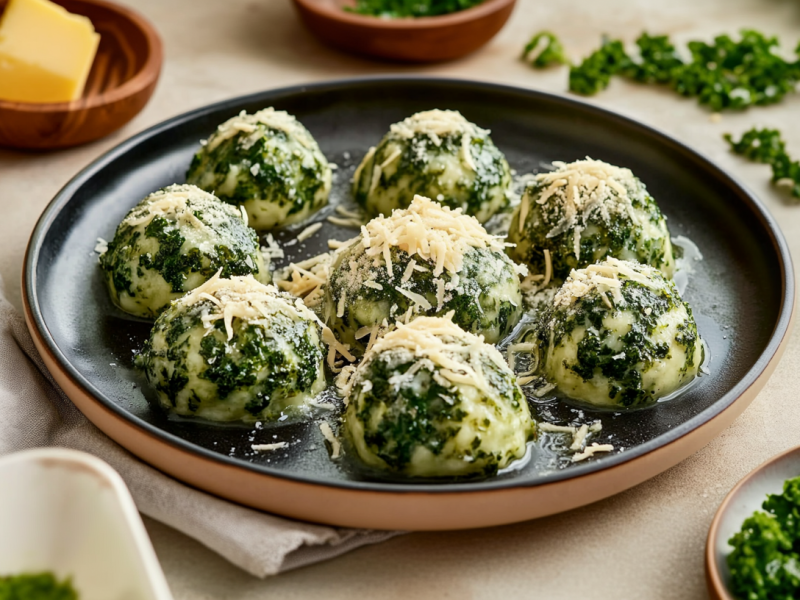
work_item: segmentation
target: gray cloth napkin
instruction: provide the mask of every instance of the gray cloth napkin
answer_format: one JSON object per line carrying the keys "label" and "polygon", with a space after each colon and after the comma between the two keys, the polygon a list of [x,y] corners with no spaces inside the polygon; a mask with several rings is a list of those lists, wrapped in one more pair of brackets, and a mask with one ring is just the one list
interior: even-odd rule
{"label": "gray cloth napkin", "polygon": [[87,420],[55,384],[40,359],[23,319],[5,298],[0,279],[0,454],[36,447],[57,446],[85,451],[105,460],[123,477],[140,511],[191,536],[254,576],[263,577],[335,557],[363,545],[383,541],[397,533],[327,527],[282,518],[243,507],[189,487],[147,465],[115,443]]}

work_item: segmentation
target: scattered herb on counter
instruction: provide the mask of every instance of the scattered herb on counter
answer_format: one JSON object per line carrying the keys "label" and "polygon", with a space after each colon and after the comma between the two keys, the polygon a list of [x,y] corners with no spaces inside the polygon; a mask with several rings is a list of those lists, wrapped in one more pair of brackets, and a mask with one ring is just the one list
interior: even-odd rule
{"label": "scattered herb on counter", "polygon": [[559,39],[552,32],[546,31],[541,31],[535,35],[525,47],[521,57],[523,61],[527,61],[537,68],[543,68],[559,64],[569,64],[570,62]]}
{"label": "scattered herb on counter", "polygon": [[[795,51],[799,60],[789,61],[778,55],[779,42],[777,37],[768,37],[756,30],[742,30],[738,42],[727,35],[717,36],[712,43],[692,41],[687,44],[691,57],[688,62],[683,60],[668,36],[654,36],[644,33],[636,40],[637,51],[627,54],[622,41],[603,38],[601,47],[578,64],[570,66],[569,91],[584,95],[593,95],[607,87],[612,76],[619,75],[640,82],[668,85],[681,95],[698,98],[699,103],[707,105],[715,111],[776,103],[800,84],[800,44]],[[545,34],[553,37],[548,46],[563,48],[557,37],[547,31],[534,37]],[[530,63],[535,67],[540,68],[554,63],[534,60]]]}
{"label": "scattered herb on counter", "polygon": [[800,161],[792,160],[786,151],[784,142],[779,131],[774,129],[764,129],[752,128],[743,134],[738,142],[734,140],[731,134],[725,134],[724,137],[730,145],[733,152],[745,157],[754,162],[769,164],[772,169],[772,182],[781,187],[787,187],[794,198],[800,198]]}
{"label": "scattered herb on counter", "polygon": [[364,15],[387,18],[424,17],[437,16],[461,11],[481,4],[484,0],[356,0],[355,7],[345,7],[344,10]]}
{"label": "scattered herb on counter", "polygon": [[741,530],[728,541],[734,550],[726,557],[731,574],[732,592],[744,600],[791,600],[800,597],[800,476],[784,483],[782,494],[769,494],[762,507],[766,512],[757,511],[743,523]]}
{"label": "scattered herb on counter", "polygon": [[0,577],[0,600],[77,600],[78,596],[71,583],[69,577],[60,583],[52,573],[39,573]]}

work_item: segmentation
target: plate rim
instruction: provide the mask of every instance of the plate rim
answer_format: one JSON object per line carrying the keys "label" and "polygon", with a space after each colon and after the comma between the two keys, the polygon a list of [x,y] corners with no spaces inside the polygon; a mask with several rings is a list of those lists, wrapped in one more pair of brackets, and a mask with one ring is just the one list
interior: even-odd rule
{"label": "plate rim", "polygon": [[[61,369],[83,393],[146,433],[182,450],[223,465],[298,483],[376,493],[417,493],[434,494],[502,491],[511,488],[537,487],[613,468],[643,457],[676,441],[707,423],[735,404],[762,375],[781,349],[791,327],[796,294],[794,272],[787,242],[776,221],[759,198],[742,183],[710,159],[663,131],[622,114],[568,96],[508,85],[467,79],[409,76],[372,76],[340,79],[276,88],[219,101],[173,116],[138,133],[98,156],[66,183],[48,204],[37,221],[27,245],[22,276],[23,301],[29,326],[35,329]],[[479,88],[483,91],[517,94],[564,105],[606,120],[621,122],[667,145],[711,173],[744,200],[760,219],[780,260],[781,274],[781,304],[777,321],[764,350],[737,384],[709,407],[671,430],[621,453],[552,473],[536,481],[522,482],[514,479],[451,483],[420,482],[396,483],[351,480],[325,481],[248,462],[208,450],[146,422],[104,397],[64,356],[47,327],[38,301],[36,269],[43,241],[53,221],[71,200],[75,192],[99,170],[153,136],[209,113],[259,101],[270,102],[309,91],[329,92],[361,86],[398,83],[435,86]]]}

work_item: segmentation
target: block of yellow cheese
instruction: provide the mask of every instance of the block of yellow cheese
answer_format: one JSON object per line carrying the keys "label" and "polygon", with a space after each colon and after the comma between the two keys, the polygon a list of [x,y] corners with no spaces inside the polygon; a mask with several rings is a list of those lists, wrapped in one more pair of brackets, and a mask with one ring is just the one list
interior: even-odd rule
{"label": "block of yellow cheese", "polygon": [[0,99],[23,102],[41,103],[66,102],[80,98],[94,59],[100,37],[95,31],[90,20],[85,17],[68,13],[64,8],[46,0],[10,0],[0,20]]}

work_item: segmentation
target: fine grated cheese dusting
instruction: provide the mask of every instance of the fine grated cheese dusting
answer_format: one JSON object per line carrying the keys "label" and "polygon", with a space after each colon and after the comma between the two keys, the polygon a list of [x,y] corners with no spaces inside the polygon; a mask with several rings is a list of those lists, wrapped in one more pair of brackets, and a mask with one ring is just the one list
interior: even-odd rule
{"label": "fine grated cheese dusting", "polygon": [[545,235],[548,239],[573,230],[573,243],[575,254],[579,258],[581,234],[588,224],[588,218],[598,211],[606,223],[612,215],[626,214],[633,222],[639,222],[629,194],[641,185],[629,169],[588,158],[570,163],[553,161],[554,171],[537,174],[535,178],[536,185],[528,188],[523,196],[520,207],[519,230],[521,234],[533,201],[537,203],[543,213],[552,217],[549,221],[558,220],[555,226]]}
{"label": "fine grated cheese dusting", "polygon": [[554,298],[554,306],[569,307],[580,299],[596,290],[608,307],[612,309],[612,304],[607,295],[610,293],[615,303],[624,303],[621,291],[623,279],[632,280],[651,288],[655,289],[659,287],[659,283],[652,277],[658,272],[654,268],[633,262],[620,260],[609,256],[603,262],[589,266],[584,269],[572,270],[569,276]]}
{"label": "fine grated cheese dusting", "polygon": [[[479,128],[465,118],[459,111],[434,109],[417,113],[391,126],[390,133],[404,139],[411,139],[418,134],[427,135],[436,146],[440,146],[442,137],[454,135],[463,135],[467,140],[466,144],[462,141],[465,146],[469,148],[469,136],[483,136],[488,135],[488,131]],[[472,161],[470,156],[466,161]]]}
{"label": "fine grated cheese dusting", "polygon": [[[170,185],[149,195],[123,219],[121,225],[135,226],[151,222],[154,218],[159,217],[198,229],[208,228],[206,224],[195,215],[196,210],[203,212],[203,217],[213,225],[218,215],[241,219],[247,224],[247,218],[238,208],[220,201],[214,196],[193,185]],[[202,210],[211,208],[214,210]]]}
{"label": "fine grated cheese dusting", "polygon": [[485,343],[483,337],[465,331],[452,322],[452,312],[443,317],[419,317],[406,324],[398,323],[396,328],[380,337],[365,353],[363,361],[347,380],[337,383],[345,397],[350,393],[355,382],[359,380],[359,375],[371,361],[383,352],[392,351],[407,351],[417,360],[417,364],[411,367],[410,372],[415,372],[427,362],[439,367],[437,375],[444,379],[444,385],[451,386],[461,384],[471,385],[491,395],[492,389],[484,373],[484,362],[488,359],[504,372],[508,372],[508,367],[499,351],[495,347]]}
{"label": "fine grated cheese dusting", "polygon": [[284,111],[277,111],[270,106],[253,114],[248,114],[243,110],[236,116],[219,125],[217,129],[210,137],[205,145],[208,151],[212,151],[223,142],[242,133],[248,134],[241,142],[245,148],[252,146],[261,135],[259,125],[264,125],[268,128],[281,131],[295,138],[303,146],[308,149],[314,148],[316,144],[308,131],[294,116]]}
{"label": "fine grated cheese dusting", "polygon": [[462,214],[460,208],[453,210],[417,194],[407,210],[394,210],[390,217],[377,217],[361,228],[361,242],[366,250],[366,256],[375,258],[376,267],[382,257],[388,273],[392,276],[391,248],[397,248],[433,264],[433,274],[438,278],[445,270],[451,273],[457,273],[462,269],[464,254],[471,248],[487,248],[502,253],[506,246],[501,236],[491,236],[474,217]]}

